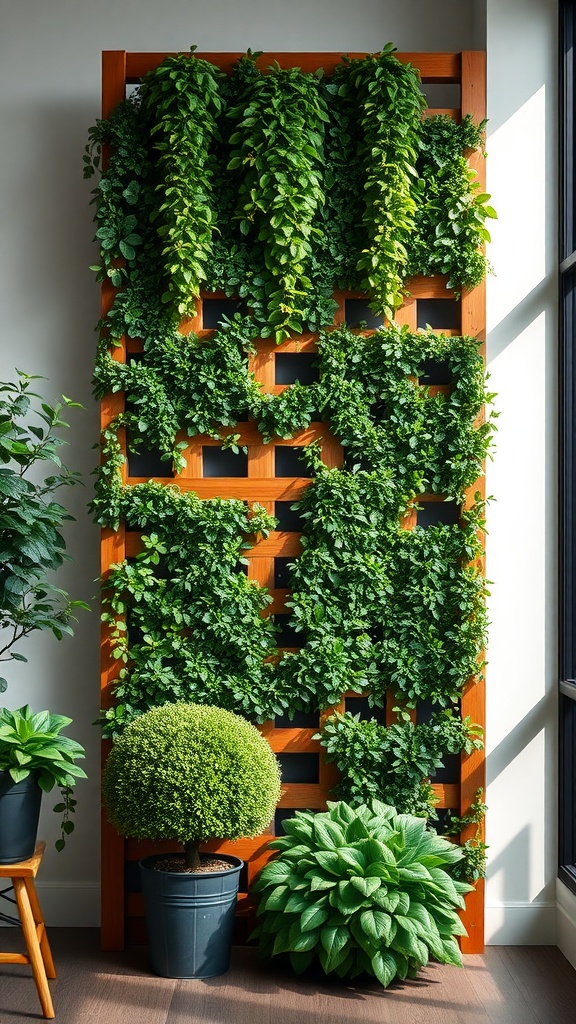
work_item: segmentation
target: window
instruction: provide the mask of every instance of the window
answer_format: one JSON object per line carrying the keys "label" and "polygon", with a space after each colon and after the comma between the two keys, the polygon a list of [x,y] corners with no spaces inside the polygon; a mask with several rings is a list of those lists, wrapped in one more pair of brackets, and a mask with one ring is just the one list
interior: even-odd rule
{"label": "window", "polygon": [[576,198],[574,161],[576,157],[575,136],[575,100],[576,0],[561,0],[560,5],[560,235],[560,425],[560,620],[559,667],[560,671],[559,788],[559,877],[576,893],[576,442],[576,229],[575,218]]}

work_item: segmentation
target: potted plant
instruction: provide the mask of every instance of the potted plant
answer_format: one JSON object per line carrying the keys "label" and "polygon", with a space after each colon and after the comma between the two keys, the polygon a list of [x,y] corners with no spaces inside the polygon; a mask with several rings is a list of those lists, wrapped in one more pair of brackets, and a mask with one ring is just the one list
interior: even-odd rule
{"label": "potted plant", "polygon": [[209,840],[247,838],[260,834],[270,822],[280,795],[280,773],[277,759],[257,729],[240,716],[219,708],[178,702],[152,708],[133,721],[112,746],[103,774],[103,796],[111,823],[125,836],[154,840],[174,839],[184,846],[183,852],[151,855],[140,862],[152,971],[165,977],[204,978],[222,974],[228,969],[235,907],[242,861],[234,856],[199,853],[199,845]]}
{"label": "potted plant", "polygon": [[[39,378],[17,371],[17,382],[0,382],[0,547],[2,554],[0,573],[0,663],[14,660],[25,662],[27,658],[13,648],[34,630],[51,630],[58,640],[72,632],[71,624],[78,608],[88,608],[84,602],[70,599],[67,593],[47,580],[47,574],[70,558],[65,552],[65,542],[60,529],[64,522],[73,518],[53,497],[57,490],[80,482],[79,474],[68,470],[59,457],[59,448],[66,443],[58,433],[69,424],[61,417],[64,408],[79,408],[67,398],[51,407],[39,394],[30,390],[32,381]],[[48,462],[57,470],[44,478],[39,471],[39,464]],[[0,693],[7,689],[7,680],[0,677]]]}
{"label": "potted plant", "polygon": [[473,886],[451,877],[451,868],[462,860],[462,849],[429,829],[426,819],[399,813],[391,806],[372,800],[355,808],[343,802],[329,803],[327,813],[296,812],[295,817],[283,823],[287,836],[275,839],[271,846],[280,852],[261,871],[252,889],[258,893],[260,922],[255,934],[259,936],[261,956],[287,954],[297,974],[318,962],[324,972],[352,978],[364,973],[375,976],[385,988],[395,979],[413,978],[431,956],[442,963],[461,965],[460,951],[453,936],[467,934],[457,912],[464,907],[463,897]]}
{"label": "potted plant", "polygon": [[[65,468],[58,451],[66,442],[58,435],[68,424],[62,415],[65,408],[79,407],[68,399],[51,406],[30,387],[37,378],[17,370],[17,382],[0,382],[0,547],[2,554],[0,573],[0,662],[28,660],[15,647],[34,630],[50,630],[58,640],[70,632],[77,608],[88,608],[84,602],[70,599],[67,593],[46,578],[68,558],[60,526],[72,517],[54,497],[56,490],[80,482],[79,475]],[[70,790],[75,778],[85,775],[73,762],[85,754],[79,744],[58,734],[72,720],[44,711],[34,716],[27,706],[13,712],[0,708],[0,860],[10,864],[31,855],[34,849],[42,790],[49,790],[57,783],[63,787],[62,801],[56,808],[63,813],[62,834],[56,845],[60,851],[74,826],[70,816],[76,806]],[[54,471],[47,476],[39,470],[47,462]],[[7,689],[7,680],[1,677],[0,693]]]}
{"label": "potted plant", "polygon": [[71,719],[45,711],[33,714],[27,705],[14,711],[0,708],[0,820],[2,824],[0,831],[0,863],[16,863],[29,857],[34,853],[42,791],[50,791],[56,784],[62,788],[62,802],[54,808],[63,814],[61,836],[55,845],[59,851],[65,846],[65,837],[73,831],[74,824],[69,817],[76,805],[71,792],[77,778],[86,778],[85,772],[75,762],[86,755],[80,743],[59,734],[61,730],[71,723]]}

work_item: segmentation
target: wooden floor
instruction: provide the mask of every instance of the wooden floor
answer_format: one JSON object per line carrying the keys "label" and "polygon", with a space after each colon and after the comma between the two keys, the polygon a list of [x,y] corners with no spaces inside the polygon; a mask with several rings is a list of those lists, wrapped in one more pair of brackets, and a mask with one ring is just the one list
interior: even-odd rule
{"label": "wooden floor", "polygon": [[[50,983],[58,1024],[576,1024],[576,972],[555,947],[489,947],[485,955],[466,956],[464,970],[434,965],[425,970],[417,981],[397,984],[384,992],[377,984],[351,985],[319,977],[318,981],[297,979],[287,970],[260,962],[253,948],[235,948],[230,972],[223,977],[204,981],[175,981],[148,974],[146,949],[132,948],[123,953],[101,953],[96,929],[51,929],[50,934],[58,978]],[[0,1023],[7,1024],[42,1019],[29,967],[9,965],[0,967]],[[16,948],[17,932],[1,928],[0,949]]]}

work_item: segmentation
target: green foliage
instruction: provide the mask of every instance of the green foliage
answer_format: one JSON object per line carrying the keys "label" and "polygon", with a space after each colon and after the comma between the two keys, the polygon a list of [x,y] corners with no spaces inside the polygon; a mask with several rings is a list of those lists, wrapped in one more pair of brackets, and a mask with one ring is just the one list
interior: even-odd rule
{"label": "green foliage", "polygon": [[222,73],[211,64],[197,58],[191,53],[166,58],[159,67],[145,77],[140,91],[144,118],[150,121],[150,140],[155,158],[155,170],[158,181],[155,188],[157,198],[150,218],[162,243],[161,253],[166,285],[162,298],[181,315],[195,315],[195,299],[207,276],[212,250],[212,235],[215,228],[212,197],[212,171],[210,155],[211,144],[217,135],[217,117],[223,107],[218,87]]}
{"label": "green foliage", "polygon": [[[261,336],[273,335],[279,341],[307,326],[315,331],[333,321],[333,288],[369,290],[374,308],[392,317],[402,298],[403,280],[412,274],[447,273],[453,289],[476,285],[486,271],[486,259],[478,249],[488,237],[484,221],[495,215],[466,164],[464,153],[480,144],[482,128],[466,118],[460,125],[443,116],[421,120],[423,101],[416,72],[396,59],[390,44],[379,55],[341,62],[330,79],[276,66],[260,73],[249,50],[230,77],[189,53],[168,58],[144,80],[139,95],[125,101],[91,129],[84,157],[85,177],[100,176],[93,195],[101,262],[94,269],[119,289],[102,323],[104,336],[113,342],[124,334],[150,341],[172,331],[181,315],[192,315],[201,286],[245,298]],[[102,174],[102,145],[110,146],[108,166]]]}
{"label": "green foliage", "polygon": [[[107,278],[116,289],[129,281],[139,252],[144,242],[143,233],[146,228],[146,198],[144,184],[150,175],[150,163],[147,152],[146,135],[139,102],[132,97],[118,106],[107,121],[100,120],[89,130],[89,139],[84,156],[84,177],[90,179],[98,172],[100,176],[93,192],[91,203],[95,205],[96,237],[100,246],[101,264],[93,267],[99,281]],[[101,175],[102,148],[105,144],[110,147],[107,171]]]}
{"label": "green foliage", "polygon": [[426,275],[442,274],[448,276],[447,287],[456,291],[477,286],[485,277],[488,266],[486,258],[480,250],[482,244],[491,240],[485,221],[498,215],[488,203],[490,196],[481,192],[475,173],[467,164],[466,153],[481,147],[485,123],[476,126],[468,115],[460,124],[444,114],[424,119],[420,133],[420,154],[417,167],[415,234],[410,240],[407,275]]}
{"label": "green foliage", "polygon": [[302,333],[304,315],[313,286],[310,277],[313,237],[321,232],[315,221],[324,201],[321,178],[322,146],[328,114],[318,79],[295,68],[284,70],[275,65],[265,75],[257,71],[250,56],[242,59],[252,65],[243,74],[245,83],[237,103],[229,112],[233,129],[229,139],[232,150],[227,170],[237,173],[237,215],[241,233],[254,241],[257,262],[263,266],[261,276],[252,279],[262,290],[261,297],[252,295],[240,285],[239,295],[247,294],[258,321],[266,324],[261,333],[264,338],[272,333],[279,344],[293,332]]}
{"label": "green foliage", "polygon": [[94,378],[95,394],[99,397],[120,391],[125,393],[127,409],[116,422],[116,427],[124,426],[128,428],[131,450],[137,450],[141,444],[157,447],[163,458],[173,461],[176,469],[181,469],[184,463],[182,451],[186,444],[177,438],[182,433],[191,436],[202,433],[221,440],[223,434],[222,427],[232,426],[249,410],[259,409],[261,403],[260,388],[249,373],[247,356],[253,349],[255,327],[251,319],[238,317],[204,340],[192,333],[184,337],[173,329],[148,344],[141,358],[130,358],[126,365],[117,361],[103,348],[99,351]]}
{"label": "green foliage", "polygon": [[[153,483],[122,489],[119,472],[122,456],[113,430],[109,430],[93,508],[102,524],[115,526],[121,521],[147,532],[146,550],[135,562],[114,567],[106,585],[106,620],[113,625],[114,655],[123,662],[116,689],[117,706],[106,712],[106,729],[112,732],[150,705],[181,699],[223,704],[259,721],[287,712],[333,705],[349,690],[369,690],[375,703],[382,703],[389,688],[410,705],[425,697],[445,706],[457,702],[468,679],[477,672],[485,637],[484,580],[476,564],[480,554],[481,503],[462,515],[461,524],[404,531],[399,522],[420,490],[442,491],[462,503],[464,489],[476,479],[491,440],[493,423],[476,423],[485,394],[482,363],[475,340],[418,335],[391,327],[363,338],[342,327],[320,338],[320,382],[307,387],[296,384],[277,396],[262,395],[248,373],[244,353],[250,342],[246,321],[238,321],[201,343],[194,335],[145,353],[141,362],[126,366],[107,357],[99,362],[97,385],[100,391],[125,389],[133,409],[117,422],[130,425],[130,434],[177,456],[177,436],[202,430],[218,437],[217,416],[231,424],[246,408],[256,418],[265,436],[286,436],[309,423],[313,409],[319,409],[346,447],[352,470],[326,469],[313,447],[306,450],[316,475],[298,506],[304,522],[304,551],[291,568],[291,622],[304,643],[298,653],[286,653],[278,665],[266,659],[277,654],[272,623],[261,616],[269,600],[266,591],[237,572],[248,533],[272,528],[274,520],[248,520],[246,506],[239,502],[207,501]],[[417,379],[427,359],[447,360],[454,379],[449,393],[432,394]]]}
{"label": "green foliage", "polygon": [[[366,692],[376,706],[392,691],[405,708],[427,698],[437,706],[432,724],[414,726],[404,717],[388,730],[345,717],[333,720],[323,737],[336,760],[347,748],[364,763],[344,765],[341,793],[352,801],[380,794],[382,779],[401,808],[431,814],[426,778],[445,754],[479,744],[478,734],[455,713],[466,682],[479,673],[486,628],[480,540],[483,506],[479,496],[457,525],[404,531],[399,524],[424,492],[453,501],[461,508],[490,450],[494,421],[481,419],[488,395],[477,341],[395,327],[364,335],[333,325],[333,289],[368,291],[373,308],[393,319],[407,275],[447,273],[450,289],[478,284],[487,269],[481,248],[491,210],[464,158],[481,144],[483,126],[439,117],[421,120],[423,101],[415,69],[398,61],[390,44],[380,54],[342,62],[330,79],[274,66],[261,73],[250,50],[228,77],[189,54],[167,59],[111,117],[91,130],[85,160],[86,177],[100,171],[102,145],[110,146],[110,160],[93,193],[101,261],[96,273],[118,289],[103,322],[95,378],[96,395],[125,392],[126,408],[104,432],[93,510],[99,523],[144,531],[142,555],[113,567],[106,584],[104,615],[120,670],[115,686],[115,706],[103,714],[104,733],[112,737],[152,706],[187,701],[233,709],[256,721],[334,705],[348,691]],[[318,445],[305,450],[314,478],[297,507],[304,520],[303,552],[290,567],[290,623],[303,641],[300,651],[279,653],[266,590],[240,571],[252,535],[274,528],[274,518],[239,501],[206,500],[153,483],[124,488],[119,430],[126,428],[130,453],[147,446],[182,470],[187,438],[203,434],[234,448],[247,415],[266,440],[291,437],[320,417],[346,451],[344,469],[326,469]],[[284,339],[307,328],[318,333],[318,382],[265,395],[247,367],[257,337]],[[242,298],[251,315],[237,315],[210,335],[180,334],[180,318],[194,314],[200,288]],[[124,336],[141,340],[143,352],[120,364],[108,351]],[[428,363],[446,363],[452,385],[439,389],[426,386]]]}
{"label": "green foliage", "polygon": [[8,772],[14,783],[22,781],[32,773],[37,775],[38,784],[42,790],[48,792],[56,785],[62,788],[62,802],[57,804],[53,810],[62,814],[62,836],[56,843],[56,850],[61,851],[65,845],[65,837],[74,830],[74,823],[69,816],[75,809],[76,803],[71,794],[77,778],[86,778],[85,772],[74,762],[85,757],[84,748],[75,741],[59,734],[65,727],[71,724],[71,719],[45,711],[33,714],[28,705],[13,711],[0,707],[0,771]]}
{"label": "green foliage", "polygon": [[[30,388],[36,378],[17,370],[17,382],[0,382],[0,546],[2,555],[0,571],[0,628],[5,632],[0,647],[0,661],[27,660],[22,654],[12,651],[13,647],[34,630],[50,630],[57,639],[71,633],[76,610],[88,606],[83,602],[70,599],[67,593],[46,580],[49,571],[59,568],[67,557],[61,527],[64,522],[73,518],[53,496],[58,489],[80,483],[79,474],[68,470],[61,460],[59,448],[66,443],[60,434],[69,425],[63,417],[65,410],[79,407],[68,399],[51,406]],[[48,463],[55,471],[42,477],[43,463]],[[6,679],[0,679],[0,692],[6,689]]]}
{"label": "green foliage", "polygon": [[124,835],[156,840],[175,839],[183,844],[217,838],[233,839],[258,835],[269,823],[280,795],[280,776],[278,763],[267,742],[254,727],[239,716],[217,707],[200,707],[185,702],[151,709],[134,721],[114,744],[105,766],[103,781],[103,795],[111,823]]}
{"label": "green foliage", "polygon": [[[129,408],[115,422],[115,427],[128,426],[130,448],[136,451],[141,443],[156,448],[181,469],[183,443],[178,436],[204,433],[218,439],[227,437],[221,427],[232,427],[247,412],[255,418],[265,439],[291,436],[308,425],[318,410],[347,449],[347,462],[393,478],[387,489],[395,489],[396,514],[424,489],[459,500],[481,473],[494,431],[494,415],[479,423],[479,412],[492,397],[486,390],[483,363],[475,339],[437,336],[430,332],[412,333],[406,328],[389,327],[363,337],[345,327],[322,332],[318,341],[320,381],[310,386],[295,384],[278,395],[264,395],[248,369],[247,354],[252,351],[256,328],[250,318],[237,317],[206,339],[191,333],[185,338],[173,330],[147,344],[141,358],[120,363],[101,347],[95,373],[95,391],[98,397],[124,390]],[[431,394],[420,378],[427,361],[445,362],[453,379],[448,393]],[[117,478],[118,459],[110,434],[105,438],[112,462],[105,460],[99,473],[105,478],[104,490]],[[108,500],[96,500],[95,510],[103,523]]]}
{"label": "green foliage", "polygon": [[270,844],[280,853],[263,868],[252,889],[260,895],[258,913],[261,919],[255,933],[259,938],[260,954],[266,957],[288,952],[293,968],[298,974],[317,961],[326,974],[333,972],[341,977],[353,978],[365,972],[375,976],[385,988],[395,979],[413,978],[432,956],[440,962],[461,965],[461,956],[454,935],[466,934],[457,913],[470,886],[451,877],[450,870],[462,857],[459,849],[430,830],[423,819],[397,813],[395,808],[374,800],[355,809],[343,802],[330,804],[328,813],[299,812],[283,825],[288,834]]}
{"label": "green foliage", "polygon": [[[397,708],[398,721],[387,727],[373,720],[361,720],[359,715],[336,714],[325,723],[322,733],[316,737],[326,749],[326,761],[336,764],[341,777],[333,793],[353,806],[376,799],[392,803],[400,813],[408,813],[435,819],[433,791],[429,780],[442,765],[444,754],[470,753],[482,747],[480,731],[468,718],[462,721],[455,708],[433,712],[428,722],[414,724],[407,713]],[[461,831],[461,827],[449,833],[456,835]]]}
{"label": "green foliage", "polygon": [[477,826],[475,835],[464,842],[461,847],[463,854],[463,858],[452,870],[453,877],[470,882],[486,877],[486,851],[488,847],[482,840],[481,824],[487,810],[487,806],[483,801],[483,789],[478,789],[467,813],[460,817],[449,811],[447,826],[444,831],[446,835],[458,836],[471,825]]}
{"label": "green foliage", "polygon": [[110,625],[113,654],[122,666],[115,684],[115,705],[103,714],[104,735],[115,735],[136,715],[153,706],[183,701],[218,705],[263,722],[286,709],[286,698],[279,694],[273,665],[265,660],[276,652],[272,619],[262,615],[270,600],[266,591],[241,571],[250,536],[268,531],[275,521],[256,505],[249,511],[244,502],[219,499],[200,500],[195,494],[149,482],[122,493],[123,510],[128,527],[154,527],[154,532],[143,537],[145,549],[137,559],[112,566],[104,587],[104,621]]}
{"label": "green foliage", "polygon": [[335,71],[334,82],[339,95],[353,94],[358,127],[360,155],[362,161],[364,197],[362,221],[367,240],[357,264],[362,289],[369,292],[373,309],[393,320],[395,309],[402,304],[402,280],[408,255],[407,250],[414,227],[416,205],[413,194],[413,182],[416,175],[415,165],[418,150],[421,114],[425,104],[414,68],[399,62],[393,55],[394,47],[389,43],[379,55],[348,61]]}

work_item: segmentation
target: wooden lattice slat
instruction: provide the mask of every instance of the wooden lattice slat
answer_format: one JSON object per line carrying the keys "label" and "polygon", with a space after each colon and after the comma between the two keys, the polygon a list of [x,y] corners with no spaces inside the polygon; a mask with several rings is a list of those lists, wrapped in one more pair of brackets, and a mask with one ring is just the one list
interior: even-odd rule
{"label": "wooden lattice slat", "polygon": [[[276,439],[265,445],[252,422],[230,428],[248,448],[248,473],[246,477],[203,477],[203,447],[219,445],[212,437],[187,438],[184,471],[161,481],[198,494],[201,498],[220,497],[257,501],[273,514],[276,501],[293,502],[300,498],[311,481],[306,477],[275,478],[275,447],[284,445],[294,447],[320,440],[325,464],[334,468],[343,464],[343,451],[325,424],[314,423],[288,440]],[[102,831],[102,944],[105,949],[122,949],[124,942],[144,939],[141,893],[125,892],[125,866],[152,852],[173,849],[173,843],[153,844],[120,838],[103,818]],[[477,123],[485,117],[485,56],[480,52],[436,54],[398,53],[398,59],[419,69],[423,83],[461,84],[461,108],[428,110],[425,114],[444,113],[458,119],[469,112]],[[278,754],[307,753],[319,756],[318,783],[285,783],[280,808],[322,808],[337,775],[333,766],[325,763],[314,728],[279,728],[268,722],[261,730]],[[302,551],[299,533],[280,530],[255,541],[248,554],[248,577],[267,587],[273,600],[268,612],[275,614],[285,612],[288,593],[284,588],[275,589],[274,558],[294,558]],[[168,54],[107,51],[103,55],[102,117],[107,117],[125,96],[127,84],[137,83],[146,72],[157,67]],[[287,385],[275,384],[275,353],[316,352],[317,335],[308,333],[277,346],[271,341],[259,341],[248,365],[265,392],[278,395]],[[461,759],[461,782],[433,786],[439,807],[467,811],[477,789],[484,787],[484,759],[482,751]],[[250,917],[251,906],[245,890],[268,858],[269,833],[254,840],[209,844],[210,849],[234,852],[248,863],[238,909],[241,917]],[[409,296],[397,315],[398,322],[416,331],[419,300],[450,298],[445,278],[439,276],[406,281]],[[461,320],[458,330],[452,327],[440,333],[472,335],[485,342],[485,289],[483,285],[463,294],[459,306]],[[105,578],[111,564],[136,556],[142,548],[139,533],[103,530],[101,568]],[[263,69],[275,60],[283,67],[299,67],[308,72],[323,66],[328,75],[341,60],[341,53],[265,53],[257,63]],[[484,888],[481,882],[468,898],[464,919],[470,937],[461,941],[464,952],[483,951]],[[102,700],[105,707],[112,703],[111,689],[118,665],[111,656],[107,626],[102,627]],[[485,722],[484,685],[471,681],[462,700],[462,712],[484,728]],[[104,430],[122,409],[123,395],[112,395],[102,402],[101,424]],[[241,53],[196,53],[229,73]],[[143,349],[139,341],[122,339],[112,356],[121,362]],[[183,334],[193,331],[201,337],[212,333],[203,329],[200,300],[195,315],[180,326]],[[359,292],[336,293],[338,305],[334,323],[344,323],[346,298],[366,298]],[[484,158],[477,153],[470,159],[484,190]],[[102,312],[106,316],[114,294],[109,284],[103,285]],[[127,463],[123,471],[123,483],[131,485],[150,479],[128,475]],[[467,493],[466,505],[471,505],[475,491],[485,494],[482,480]],[[328,709],[319,715],[319,725],[335,710],[345,710],[345,700],[334,709]],[[392,723],[394,698],[388,697],[385,721]],[[417,523],[414,510],[402,522],[409,530]],[[427,495],[422,501],[442,501],[442,495]],[[125,439],[121,431],[120,442],[126,454]],[[471,838],[473,828],[461,838]]]}

